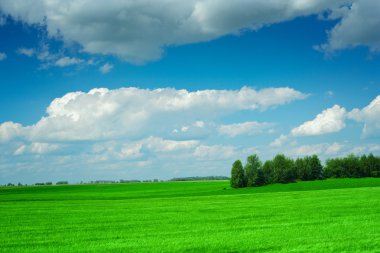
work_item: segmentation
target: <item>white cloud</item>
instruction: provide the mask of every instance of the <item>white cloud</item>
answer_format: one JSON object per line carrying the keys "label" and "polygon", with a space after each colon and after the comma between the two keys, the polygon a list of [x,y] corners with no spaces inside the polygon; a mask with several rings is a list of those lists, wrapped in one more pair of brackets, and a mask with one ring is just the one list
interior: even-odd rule
{"label": "white cloud", "polygon": [[22,125],[17,123],[11,122],[5,122],[1,124],[0,125],[0,142],[5,142],[10,140],[14,138],[15,137],[23,135],[25,130],[23,129]]}
{"label": "white cloud", "polygon": [[[312,0],[308,1],[300,0],[258,0],[254,1],[240,0],[235,1],[213,0],[197,1],[199,0],[178,1],[174,0],[156,1],[143,0],[139,1],[109,1],[105,3],[101,1],[83,0],[79,2],[75,0],[59,1],[39,0],[35,1],[13,0],[1,0],[0,7],[4,13],[30,24],[46,24],[49,36],[61,38],[66,41],[79,43],[87,53],[116,55],[130,62],[139,63],[161,58],[164,47],[212,40],[228,34],[238,34],[245,30],[257,30],[264,26],[289,20],[297,17],[320,13],[328,9],[336,9],[344,4],[351,3],[353,0]],[[371,26],[375,32],[377,27]],[[359,17],[364,12],[358,12]],[[363,20],[366,16],[361,16]]]}
{"label": "white cloud", "polygon": [[288,136],[287,136],[283,134],[280,135],[280,136],[271,143],[270,142],[270,147],[279,147],[283,146],[286,141],[288,140]]}
{"label": "white cloud", "polygon": [[103,74],[107,74],[108,73],[113,69],[113,65],[109,63],[105,63],[105,64],[99,67],[99,71]]}
{"label": "white cloud", "polygon": [[19,48],[17,51],[18,54],[28,56],[26,57],[31,57],[35,54],[35,50],[32,48]]}
{"label": "white cloud", "polygon": [[345,145],[338,143],[335,142],[326,146],[324,150],[325,154],[329,155],[333,155],[339,153],[345,146]]}
{"label": "white cloud", "polygon": [[199,145],[194,151],[194,156],[199,159],[212,160],[225,160],[230,158],[234,156],[236,156],[237,149],[233,146],[213,145],[212,146],[206,145]]}
{"label": "white cloud", "polygon": [[339,105],[335,105],[330,108],[323,111],[319,114],[312,120],[308,121],[297,127],[291,130],[292,136],[301,136],[320,135],[337,132],[341,131],[345,127],[345,123],[344,121],[346,116],[346,112],[345,108],[341,107]]}
{"label": "white cloud", "polygon": [[223,135],[228,135],[226,136],[234,137],[240,135],[253,135],[260,134],[265,132],[269,132],[273,131],[273,123],[250,121],[252,122],[236,123],[237,124],[222,125],[219,127],[218,132]]}
{"label": "white cloud", "polygon": [[346,11],[338,13],[338,17],[342,16],[342,20],[328,33],[328,43],[321,45],[319,48],[327,52],[332,52],[334,51],[363,45],[369,47],[372,52],[380,52],[380,17],[379,13],[380,7],[380,1],[376,0],[358,0],[353,2],[350,8],[345,8]]}
{"label": "white cloud", "polygon": [[0,61],[5,60],[7,57],[8,56],[4,53],[0,52]]}
{"label": "white cloud", "polygon": [[288,150],[284,152],[292,156],[304,156],[316,154],[316,155],[329,156],[340,154],[346,147],[346,146],[340,143],[335,142],[333,143],[326,143],[318,144],[304,145],[288,149]]}
{"label": "white cloud", "polygon": [[380,95],[379,95],[367,106],[360,110],[360,109],[356,108],[347,114],[349,118],[359,122],[364,122],[364,127],[362,131],[363,136],[365,137],[376,136],[380,136],[380,116],[379,118],[380,112]]}
{"label": "white cloud", "polygon": [[77,65],[82,63],[85,62],[81,59],[73,57],[69,57],[65,56],[66,57],[62,57],[55,61],[54,65],[60,67],[65,67],[73,65]]}
{"label": "white cloud", "polygon": [[38,154],[40,155],[44,154],[57,150],[60,146],[57,144],[45,143],[35,142],[28,145],[26,145],[24,144],[20,146],[15,150],[14,155],[22,155],[26,153],[34,154]]}
{"label": "white cloud", "polygon": [[[32,126],[21,128],[26,131],[29,139],[35,141],[57,140],[62,141],[107,139],[120,137],[133,138],[143,135],[157,135],[161,136],[178,125],[187,126],[186,122],[193,121],[193,128],[204,127],[203,119],[209,121],[237,111],[246,110],[264,109],[283,104],[296,100],[305,98],[305,94],[290,88],[273,88],[257,90],[245,87],[239,90],[205,90],[190,92],[186,90],[178,90],[169,88],[152,90],[133,88],[124,88],[113,90],[101,88],[92,90],[87,93],[81,92],[75,92],[69,93],[62,97],[53,100],[47,109],[47,115]],[[1,127],[7,129],[11,126],[20,128],[19,124],[4,123]]]}

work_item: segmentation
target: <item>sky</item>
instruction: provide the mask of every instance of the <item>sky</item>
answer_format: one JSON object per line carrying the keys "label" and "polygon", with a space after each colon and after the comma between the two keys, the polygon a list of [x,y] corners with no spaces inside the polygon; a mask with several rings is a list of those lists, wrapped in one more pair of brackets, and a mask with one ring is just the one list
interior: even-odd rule
{"label": "sky", "polygon": [[380,154],[380,0],[238,0],[234,1],[212,0],[109,1],[79,0],[56,1],[42,0],[0,0],[0,184],[13,183],[28,183],[67,180],[73,183],[82,181],[132,179],[165,179],[188,176],[229,175],[232,162],[238,159],[245,160],[248,155],[255,153],[263,160],[270,159],[276,154],[282,153],[293,158],[316,154],[323,160],[349,154]]}

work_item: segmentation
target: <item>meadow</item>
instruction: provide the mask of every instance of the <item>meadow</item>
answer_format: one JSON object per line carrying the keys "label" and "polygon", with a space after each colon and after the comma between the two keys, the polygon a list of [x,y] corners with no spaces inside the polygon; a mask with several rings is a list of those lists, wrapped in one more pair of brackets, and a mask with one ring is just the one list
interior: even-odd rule
{"label": "meadow", "polygon": [[285,184],[276,184],[259,187],[235,189],[230,188],[228,181],[140,183],[97,185],[74,185],[11,187],[0,187],[0,252],[380,252],[380,178],[363,178],[359,179],[333,179]]}

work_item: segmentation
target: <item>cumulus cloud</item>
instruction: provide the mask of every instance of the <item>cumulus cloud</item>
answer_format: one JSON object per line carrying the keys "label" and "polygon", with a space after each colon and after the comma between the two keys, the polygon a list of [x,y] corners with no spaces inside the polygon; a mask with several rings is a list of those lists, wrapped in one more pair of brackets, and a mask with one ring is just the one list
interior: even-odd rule
{"label": "cumulus cloud", "polygon": [[380,112],[380,95],[373,100],[372,100],[370,104],[362,109],[355,108],[350,112],[348,114],[348,118],[352,119],[358,122],[364,122],[364,127],[362,131],[363,136],[365,137],[376,136],[380,136],[380,116],[379,118]]}
{"label": "cumulus cloud", "polygon": [[319,155],[328,156],[340,154],[340,153],[346,146],[340,143],[335,142],[333,143],[326,143],[318,144],[304,145],[292,148],[291,148],[285,152],[288,154],[294,156],[303,156],[316,154]]}
{"label": "cumulus cloud", "polygon": [[[380,52],[380,17],[379,13],[380,7],[380,1],[374,0],[358,0],[353,2],[352,5],[343,12],[338,9],[337,12],[338,17],[342,16],[341,20],[332,30],[328,32],[328,42],[320,46],[321,49],[327,52],[332,52],[338,50],[360,46],[368,46],[372,52]],[[334,11],[332,15],[336,15]]]}
{"label": "cumulus cloud", "polygon": [[262,133],[267,132],[273,132],[273,129],[274,123],[250,121],[252,122],[236,123],[237,124],[222,125],[219,127],[218,132],[223,135],[226,135],[230,137],[234,137],[240,135],[253,135]]}
{"label": "cumulus cloud", "polygon": [[281,134],[279,137],[272,142],[270,143],[270,147],[280,147],[284,145],[284,143],[290,138],[287,135]]}
{"label": "cumulus cloud", "polygon": [[103,74],[107,74],[108,73],[112,70],[113,66],[113,65],[109,63],[105,63],[105,64],[99,67],[99,71]]}
{"label": "cumulus cloud", "polygon": [[225,160],[232,157],[236,155],[237,149],[237,148],[233,146],[213,145],[199,145],[194,151],[194,155],[197,159],[212,160]]}
{"label": "cumulus cloud", "polygon": [[19,48],[17,51],[18,54],[23,55],[28,57],[32,57],[35,53],[35,50],[32,48]]}
{"label": "cumulus cloud", "polygon": [[5,60],[7,57],[8,56],[4,53],[0,52],[0,61]]}
{"label": "cumulus cloud", "polygon": [[73,57],[65,57],[67,56],[60,58],[59,59],[55,61],[54,65],[60,67],[65,67],[73,65],[77,65],[82,63],[85,62],[81,59]]}
{"label": "cumulus cloud", "polygon": [[323,111],[319,114],[312,120],[308,121],[297,127],[291,130],[292,136],[303,136],[320,135],[337,132],[341,131],[345,127],[345,123],[344,121],[346,116],[346,112],[345,108],[341,107],[339,105],[335,105],[330,108]]}
{"label": "cumulus cloud", "polygon": [[[320,13],[329,9],[336,10],[354,0],[274,0],[270,1],[264,0],[249,1],[245,0],[229,1],[207,0],[201,1],[197,0],[181,1],[172,0],[160,1],[109,1],[105,4],[101,1],[82,0],[82,1],[69,0],[62,2],[58,2],[46,0],[26,1],[22,0],[1,0],[0,9],[14,18],[30,24],[45,24],[49,36],[61,38],[65,41],[79,43],[85,52],[99,54],[110,54],[118,56],[130,62],[139,63],[160,58],[165,47],[212,40],[227,34],[238,34],[245,30],[257,30],[264,26],[292,19],[297,17]],[[377,26],[371,25],[369,29],[377,30]],[[368,14],[359,11],[357,15]],[[374,12],[378,9],[370,6]],[[331,41],[335,41],[332,34]],[[361,16],[364,21],[366,16]]]}
{"label": "cumulus cloud", "polygon": [[0,125],[0,142],[5,142],[10,140],[18,136],[20,136],[24,134],[25,130],[22,125],[17,123],[11,122],[5,122],[1,124]]}
{"label": "cumulus cloud", "polygon": [[24,144],[20,146],[15,150],[14,155],[21,155],[26,153],[35,154],[41,154],[39,155],[45,154],[56,150],[60,147],[59,146],[58,144],[45,143],[35,142],[28,145],[26,145]]}
{"label": "cumulus cloud", "polygon": [[193,127],[202,128],[205,123],[199,119],[211,120],[240,110],[261,110],[288,103],[292,101],[305,98],[305,94],[290,88],[271,88],[259,90],[245,87],[239,90],[203,90],[191,92],[184,90],[179,90],[168,88],[154,90],[133,88],[125,88],[110,90],[103,88],[90,90],[88,93],[80,92],[69,93],[62,97],[54,99],[47,109],[47,115],[32,126],[22,127],[18,124],[9,122],[1,125],[5,136],[9,136],[8,132],[13,128],[26,130],[28,139],[35,141],[57,140],[62,141],[107,139],[120,137],[135,138],[144,135],[161,135],[167,133],[169,129],[173,129],[178,125],[186,126],[186,122],[194,122]]}

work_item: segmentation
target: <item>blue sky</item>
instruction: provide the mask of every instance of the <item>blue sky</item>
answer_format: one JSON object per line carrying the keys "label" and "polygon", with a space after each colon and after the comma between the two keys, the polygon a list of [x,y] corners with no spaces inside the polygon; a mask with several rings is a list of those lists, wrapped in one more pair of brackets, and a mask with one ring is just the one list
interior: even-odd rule
{"label": "blue sky", "polygon": [[41,0],[27,2],[0,0],[0,151],[0,183],[68,180],[74,182],[102,179],[139,179],[156,178],[165,179],[179,176],[228,175],[232,162],[255,152],[264,160],[279,152],[294,157],[317,153],[323,160],[329,157],[349,154],[380,153],[380,70],[380,40],[378,12],[380,5],[377,1],[364,0],[304,1],[237,1],[233,4],[222,1],[190,1],[186,4],[170,1],[151,4],[147,1],[111,1],[107,7],[100,1],[67,1],[63,4],[54,4]]}

